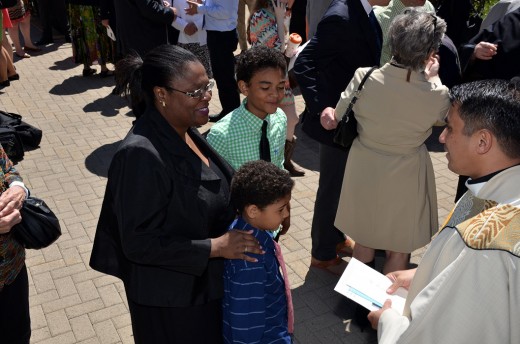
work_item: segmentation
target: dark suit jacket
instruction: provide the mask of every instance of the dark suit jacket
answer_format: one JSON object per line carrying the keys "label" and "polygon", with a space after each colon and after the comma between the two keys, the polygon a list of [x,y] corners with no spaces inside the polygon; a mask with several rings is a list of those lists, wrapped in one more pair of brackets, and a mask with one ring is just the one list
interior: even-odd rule
{"label": "dark suit jacket", "polygon": [[152,49],[162,44],[168,44],[168,28],[175,18],[171,9],[163,6],[162,0],[114,0],[115,11],[117,19],[116,42],[119,55],[124,56],[128,54],[131,50],[135,50],[142,56]]}
{"label": "dark suit jacket", "polygon": [[190,128],[189,135],[222,172],[221,179],[195,155],[166,121],[155,109],[148,109],[138,120],[118,149],[111,163],[106,191],[96,232],[90,263],[91,267],[101,272],[116,276],[123,280],[128,298],[139,304],[166,307],[183,307],[203,304],[223,297],[223,259],[210,257],[210,239],[224,234],[234,217],[234,212],[229,203],[229,185],[234,170],[213,150],[196,130]]}
{"label": "dark suit jacket", "polygon": [[459,84],[462,82],[461,70],[458,53],[456,48],[452,40],[445,34],[442,39],[441,44],[439,48],[438,53],[441,63],[440,62],[439,76],[443,84],[449,88]]}
{"label": "dark suit jacket", "polygon": [[[508,80],[515,76],[520,76],[520,8],[507,14],[499,21],[482,31],[470,40],[463,48],[461,54],[461,64],[463,71],[463,77],[465,81],[498,78]],[[476,45],[482,41],[498,44],[497,54],[490,60],[477,60],[471,61],[471,56]]]}
{"label": "dark suit jacket", "polygon": [[369,21],[367,14],[359,0],[334,0],[329,7],[319,24],[315,35],[299,55],[295,63],[294,72],[298,82],[308,110],[303,121],[303,130],[311,137],[323,143],[339,147],[332,142],[333,131],[326,131],[319,122],[319,115],[325,107],[335,107],[340,96],[348,84],[357,68],[361,67],[374,66],[379,64],[380,49],[377,44],[377,37]]}

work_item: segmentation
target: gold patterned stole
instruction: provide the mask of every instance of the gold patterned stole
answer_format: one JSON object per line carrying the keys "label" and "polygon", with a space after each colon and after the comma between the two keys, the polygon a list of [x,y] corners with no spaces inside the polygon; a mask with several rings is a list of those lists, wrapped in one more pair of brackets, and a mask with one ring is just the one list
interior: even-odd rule
{"label": "gold patterned stole", "polygon": [[467,246],[473,249],[482,250],[501,250],[509,252],[515,256],[520,257],[520,208],[507,204],[499,204],[495,201],[479,199],[467,192],[464,196],[458,203],[450,215],[441,230],[447,227],[455,228],[458,232]]}

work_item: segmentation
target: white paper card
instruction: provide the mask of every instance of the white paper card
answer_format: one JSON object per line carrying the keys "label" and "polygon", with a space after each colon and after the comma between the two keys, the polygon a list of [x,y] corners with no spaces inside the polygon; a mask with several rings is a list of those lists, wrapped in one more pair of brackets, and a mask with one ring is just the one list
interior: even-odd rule
{"label": "white paper card", "polygon": [[392,299],[392,308],[401,314],[403,313],[405,303],[408,292],[405,288],[400,288],[392,295],[386,293],[387,288],[392,284],[391,280],[384,275],[364,264],[352,257],[348,265],[337,284],[334,290],[340,293],[371,311],[379,310],[387,299]]}
{"label": "white paper card", "polygon": [[116,41],[116,37],[113,31],[110,26],[107,26],[106,28],[108,37],[114,41]]}

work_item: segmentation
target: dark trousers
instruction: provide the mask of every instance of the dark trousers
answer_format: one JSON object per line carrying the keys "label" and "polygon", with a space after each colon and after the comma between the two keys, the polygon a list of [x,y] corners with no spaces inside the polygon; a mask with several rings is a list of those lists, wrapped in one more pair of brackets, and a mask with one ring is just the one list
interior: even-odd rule
{"label": "dark trousers", "polygon": [[210,53],[211,65],[218,90],[220,102],[222,107],[221,115],[225,115],[232,111],[240,106],[240,100],[234,68],[235,64],[234,52],[237,48],[238,40],[236,29],[224,32],[216,31],[207,31],[207,45]]}
{"label": "dark trousers", "polygon": [[39,6],[40,17],[43,28],[43,31],[41,39],[46,40],[53,40],[53,25],[62,35],[69,35],[69,26],[68,22],[66,9],[65,0],[38,0]]}
{"label": "dark trousers", "polygon": [[195,344],[204,344],[208,343],[221,344],[223,341],[222,324],[223,320],[222,315],[222,300],[212,301],[206,304],[182,308],[176,307],[157,307],[140,305],[128,299],[131,317],[133,333],[135,344],[150,344],[155,343],[182,344],[186,343]]}
{"label": "dark trousers", "polygon": [[289,31],[292,33],[298,33],[302,38],[302,44],[307,41],[306,32],[306,14],[307,0],[295,0],[293,4]]}
{"label": "dark trousers", "polygon": [[311,230],[312,244],[312,256],[319,260],[330,260],[336,258],[336,245],[345,239],[345,235],[334,226],[346,163],[348,155],[347,151],[324,144],[319,144],[320,164],[320,171],[319,184],[315,204]]}
{"label": "dark trousers", "polygon": [[4,286],[0,293],[0,343],[11,344],[29,344],[31,333],[29,307],[29,288],[27,272],[25,265],[24,266],[14,281],[10,284]]}

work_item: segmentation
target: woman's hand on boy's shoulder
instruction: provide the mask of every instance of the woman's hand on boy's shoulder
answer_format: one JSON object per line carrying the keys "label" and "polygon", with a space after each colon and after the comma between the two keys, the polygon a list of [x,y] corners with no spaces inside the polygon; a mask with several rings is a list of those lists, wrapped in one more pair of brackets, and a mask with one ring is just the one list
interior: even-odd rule
{"label": "woman's hand on boy's shoulder", "polygon": [[246,231],[233,229],[233,230],[227,232],[220,237],[211,239],[211,250],[210,257],[221,257],[229,259],[241,259],[252,262],[257,262],[256,258],[251,257],[246,253],[263,254],[265,253],[256,238],[251,234],[253,230]]}

